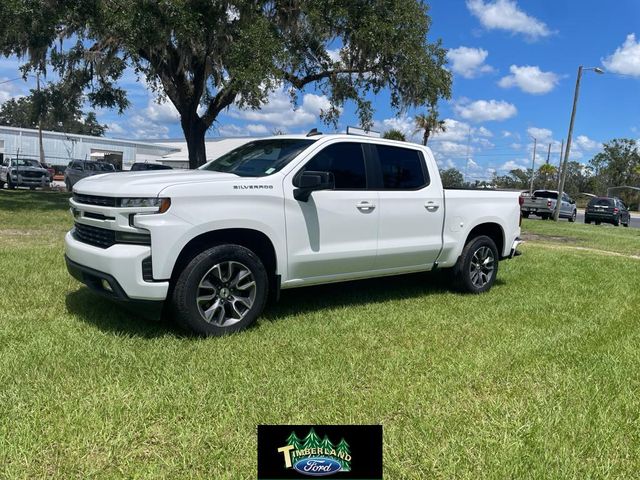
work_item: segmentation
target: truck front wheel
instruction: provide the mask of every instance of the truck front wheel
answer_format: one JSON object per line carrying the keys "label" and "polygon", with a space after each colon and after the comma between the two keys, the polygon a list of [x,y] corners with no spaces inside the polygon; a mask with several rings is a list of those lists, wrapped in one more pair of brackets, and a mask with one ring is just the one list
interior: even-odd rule
{"label": "truck front wheel", "polygon": [[267,300],[269,285],[267,273],[260,259],[249,249],[236,245],[219,245],[204,251],[191,260],[177,278],[171,299],[175,319],[183,326],[199,334],[209,336],[219,336],[245,329],[255,321],[261,313]]}
{"label": "truck front wheel", "polygon": [[498,269],[498,262],[499,256],[495,243],[490,237],[484,236],[479,236],[469,241],[463,250],[461,255],[454,269],[454,276],[455,282],[459,289],[465,292],[477,294],[485,292],[491,288],[495,281]]}

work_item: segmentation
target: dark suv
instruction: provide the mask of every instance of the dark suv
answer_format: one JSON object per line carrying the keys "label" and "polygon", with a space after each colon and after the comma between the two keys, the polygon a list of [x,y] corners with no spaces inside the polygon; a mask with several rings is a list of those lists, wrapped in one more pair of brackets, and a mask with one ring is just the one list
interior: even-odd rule
{"label": "dark suv", "polygon": [[161,170],[167,170],[173,168],[170,166],[157,163],[138,162],[131,165],[131,171],[140,171]]}
{"label": "dark suv", "polygon": [[114,166],[109,163],[97,161],[88,161],[79,160],[70,162],[66,169],[64,175],[64,180],[67,190],[71,191],[73,186],[81,179],[91,176],[106,173],[111,173],[116,171]]}
{"label": "dark suv", "polygon": [[598,197],[590,200],[585,210],[585,223],[589,224],[593,221],[598,225],[603,222],[612,224],[617,227],[621,222],[627,228],[630,223],[630,213],[625,205],[619,198],[613,197]]}

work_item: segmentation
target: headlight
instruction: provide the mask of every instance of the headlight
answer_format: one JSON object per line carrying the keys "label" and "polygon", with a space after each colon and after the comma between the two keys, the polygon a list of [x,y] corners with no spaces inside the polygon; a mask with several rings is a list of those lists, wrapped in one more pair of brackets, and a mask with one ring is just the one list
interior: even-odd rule
{"label": "headlight", "polygon": [[158,213],[162,213],[166,212],[169,208],[171,204],[171,200],[168,198],[159,198],[156,197],[152,198],[121,198],[119,201],[119,206],[123,208],[143,208],[158,207]]}

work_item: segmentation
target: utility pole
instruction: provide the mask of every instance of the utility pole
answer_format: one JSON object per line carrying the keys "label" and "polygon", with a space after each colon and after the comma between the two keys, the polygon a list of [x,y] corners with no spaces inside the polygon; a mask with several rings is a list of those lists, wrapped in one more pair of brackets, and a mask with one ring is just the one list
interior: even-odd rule
{"label": "utility pole", "polygon": [[40,102],[38,114],[38,125],[39,147],[39,154],[40,162],[42,165],[45,161],[44,149],[43,145],[42,126],[42,98],[40,95],[41,90],[40,89],[40,72],[36,76],[37,89],[38,95],[40,98]]}
{"label": "utility pole", "polygon": [[533,192],[533,188],[535,173],[535,161],[536,155],[537,139],[534,137],[530,137],[534,139],[534,144],[532,162],[532,169],[531,176],[529,193],[531,197]]}
{"label": "utility pole", "polygon": [[549,164],[550,162],[550,158],[551,148],[552,144],[550,142],[548,145],[548,153],[547,157],[546,164]]}
{"label": "utility pole", "polygon": [[559,217],[562,197],[566,180],[568,159],[569,159],[573,132],[578,100],[579,98],[580,86],[583,70],[592,70],[599,74],[603,74],[605,71],[598,67],[593,67],[585,69],[581,64],[578,69],[574,97],[566,148],[562,165],[562,169],[560,178],[560,182],[558,190],[558,196],[555,207],[553,217],[554,221],[557,221]]}
{"label": "utility pole", "polygon": [[560,185],[561,174],[563,157],[564,147],[564,139],[562,139],[560,155],[558,168],[557,181],[558,185],[557,188],[559,191]]}

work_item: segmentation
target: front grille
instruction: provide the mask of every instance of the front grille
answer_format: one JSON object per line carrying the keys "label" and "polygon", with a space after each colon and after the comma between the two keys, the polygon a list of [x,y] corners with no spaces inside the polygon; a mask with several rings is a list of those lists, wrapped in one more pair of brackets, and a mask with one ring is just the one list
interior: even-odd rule
{"label": "front grille", "polygon": [[75,228],[73,232],[74,239],[84,243],[102,248],[107,248],[115,244],[115,231],[92,226],[79,223],[75,223]]}
{"label": "front grille", "polygon": [[24,178],[40,178],[46,175],[46,174],[40,172],[30,171],[19,171],[19,174]]}
{"label": "front grille", "polygon": [[147,281],[148,282],[152,282],[153,280],[152,263],[152,257],[146,257],[142,262],[142,272],[143,280]]}
{"label": "front grille", "polygon": [[115,207],[117,198],[113,197],[98,196],[92,195],[88,195],[78,194],[74,193],[73,198],[77,203],[102,206]]}

